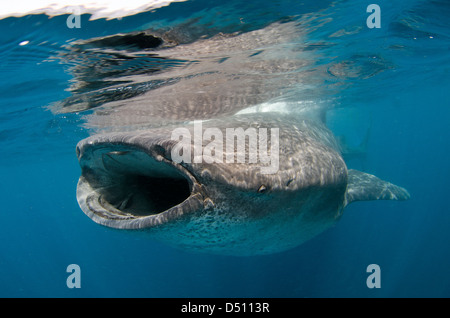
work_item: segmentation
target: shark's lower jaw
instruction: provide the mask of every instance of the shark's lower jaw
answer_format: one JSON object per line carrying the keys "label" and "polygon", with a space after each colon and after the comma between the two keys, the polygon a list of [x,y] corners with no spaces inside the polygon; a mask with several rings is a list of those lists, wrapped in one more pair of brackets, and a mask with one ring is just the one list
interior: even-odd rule
{"label": "shark's lower jaw", "polygon": [[79,180],[77,190],[77,200],[84,213],[97,223],[114,228],[127,229],[139,229],[153,227],[176,220],[187,214],[200,210],[203,206],[203,197],[200,184],[196,180],[185,168],[164,157],[162,148],[157,145],[144,150],[124,144],[101,143],[97,144],[85,145],[79,158],[82,169],[82,174]]}

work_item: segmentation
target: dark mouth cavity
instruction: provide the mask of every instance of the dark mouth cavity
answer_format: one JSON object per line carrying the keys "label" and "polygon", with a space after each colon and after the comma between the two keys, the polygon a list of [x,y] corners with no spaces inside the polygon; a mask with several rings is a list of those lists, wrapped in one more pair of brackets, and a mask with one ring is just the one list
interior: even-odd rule
{"label": "dark mouth cavity", "polygon": [[[156,159],[141,151],[110,151],[101,154],[101,162],[103,167],[95,169],[89,168],[84,169],[84,176],[99,195],[98,199],[101,206],[112,213],[126,214],[138,217],[159,214],[181,203],[190,196],[192,188],[192,181],[168,161]],[[92,161],[100,164],[99,160]]]}
{"label": "dark mouth cavity", "polygon": [[101,194],[102,205],[106,208],[105,201],[122,212],[131,214],[135,216],[144,216],[156,214],[163,212],[179,204],[189,197],[190,193],[190,188],[187,179],[177,179],[169,177],[163,177],[159,178],[142,175],[128,175],[115,185],[103,190]]}

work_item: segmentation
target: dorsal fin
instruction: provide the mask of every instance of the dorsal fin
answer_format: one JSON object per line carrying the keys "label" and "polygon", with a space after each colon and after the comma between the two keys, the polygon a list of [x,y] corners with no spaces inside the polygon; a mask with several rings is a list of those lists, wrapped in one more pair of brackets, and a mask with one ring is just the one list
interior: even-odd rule
{"label": "dorsal fin", "polygon": [[407,190],[403,188],[378,178],[376,176],[359,171],[350,169],[348,172],[348,183],[345,201],[345,206],[352,202],[358,201],[379,200],[406,200],[410,198],[410,195]]}

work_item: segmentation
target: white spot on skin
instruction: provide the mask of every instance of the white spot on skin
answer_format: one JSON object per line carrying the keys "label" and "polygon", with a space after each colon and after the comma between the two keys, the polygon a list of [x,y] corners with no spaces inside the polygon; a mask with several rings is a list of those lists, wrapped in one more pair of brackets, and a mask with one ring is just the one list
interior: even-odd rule
{"label": "white spot on skin", "polygon": [[30,43],[29,42],[28,40],[25,41],[23,41],[19,43],[20,46],[24,46]]}

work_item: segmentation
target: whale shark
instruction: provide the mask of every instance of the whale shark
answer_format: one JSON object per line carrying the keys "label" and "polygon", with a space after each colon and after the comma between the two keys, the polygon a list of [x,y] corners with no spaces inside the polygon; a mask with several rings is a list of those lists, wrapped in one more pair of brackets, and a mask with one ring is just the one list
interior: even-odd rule
{"label": "whale shark", "polygon": [[[200,37],[183,42],[170,33],[146,32],[122,34],[73,43],[61,58],[72,61],[83,58],[73,69],[76,79],[72,88],[73,96],[58,103],[57,108],[62,112],[95,111],[86,116],[88,125],[95,133],[77,143],[76,152],[81,169],[76,194],[80,209],[96,223],[112,228],[138,233],[190,251],[243,256],[275,253],[293,248],[318,235],[338,222],[346,206],[355,201],[380,200],[407,200],[410,196],[407,190],[368,173],[347,168],[339,143],[324,122],[326,107],[300,107],[297,102],[286,103],[290,107],[259,111],[262,103],[288,97],[294,100],[300,87],[311,85],[307,70],[310,65],[311,52],[301,52],[290,44],[292,40],[304,36],[295,21],[282,21],[257,30]],[[128,68],[130,61],[141,67]],[[87,59],[89,55],[107,57]]]}
{"label": "whale shark", "polygon": [[[79,142],[77,152],[82,171],[77,190],[77,199],[82,210],[96,223],[118,229],[144,231],[154,238],[189,250],[234,255],[250,255],[274,253],[292,248],[310,239],[336,223],[342,215],[344,207],[355,201],[376,200],[405,200],[409,198],[407,190],[364,172],[348,169],[339,151],[339,146],[332,133],[321,123],[305,118],[294,118],[290,115],[267,113],[240,115],[203,122],[203,128],[252,127],[275,127],[279,129],[278,168],[276,172],[268,174],[261,173],[261,163],[217,162],[177,162],[173,160],[173,150],[180,141],[171,138],[171,132],[176,127],[169,127],[127,132],[113,132],[95,135]],[[238,148],[236,142],[231,154],[239,155],[240,150],[248,153],[249,142],[243,150]],[[184,126],[193,133],[193,124]],[[209,145],[208,140],[203,140],[203,148]],[[224,156],[229,155],[225,147]]]}

